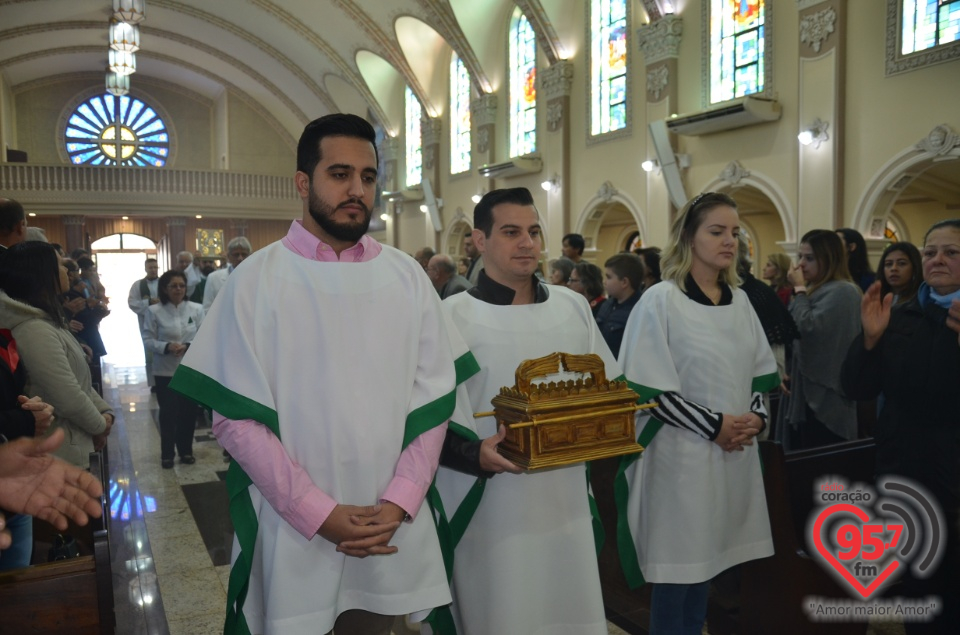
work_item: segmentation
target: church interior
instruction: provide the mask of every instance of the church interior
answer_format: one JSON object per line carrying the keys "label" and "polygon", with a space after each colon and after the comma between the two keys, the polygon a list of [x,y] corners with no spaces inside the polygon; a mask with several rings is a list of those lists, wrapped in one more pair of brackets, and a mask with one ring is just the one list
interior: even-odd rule
{"label": "church interior", "polygon": [[[854,228],[864,236],[872,267],[890,242],[920,243],[931,224],[960,214],[960,1],[948,0],[181,0],[0,0],[0,197],[22,202],[29,223],[67,251],[83,247],[99,258],[135,254],[114,277],[111,331],[103,372],[102,392],[118,411],[118,434],[109,441],[107,503],[114,630],[94,628],[58,632],[216,634],[222,627],[232,531],[223,501],[226,464],[209,427],[196,430],[197,465],[159,469],[154,401],[147,387],[135,317],[121,302],[146,253],[158,259],[163,273],[184,249],[223,262],[228,241],[244,235],[255,251],[280,239],[303,211],[294,184],[297,141],[305,124],[328,113],[352,113],[368,119],[377,130],[380,168],[370,236],[412,255],[425,247],[460,259],[479,196],[498,188],[527,187],[533,194],[543,230],[543,262],[560,257],[563,236],[574,232],[585,237],[584,259],[599,266],[618,252],[667,243],[671,223],[685,203],[702,192],[725,192],[735,200],[754,264],[781,252],[795,259],[801,236],[813,229]],[[611,633],[646,633],[643,594],[626,590],[612,555],[600,553]],[[783,632],[748,629],[712,605],[710,633]],[[823,625],[817,632],[851,632],[840,625]],[[742,583],[760,593],[764,582],[755,578]],[[396,635],[418,631],[398,622]]]}

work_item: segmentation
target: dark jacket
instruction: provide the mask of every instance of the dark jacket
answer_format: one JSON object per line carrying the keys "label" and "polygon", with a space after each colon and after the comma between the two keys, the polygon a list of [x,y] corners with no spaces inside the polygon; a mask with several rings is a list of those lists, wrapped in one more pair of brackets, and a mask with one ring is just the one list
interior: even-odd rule
{"label": "dark jacket", "polygon": [[595,317],[601,333],[614,356],[618,358],[622,339],[625,326],[630,313],[641,296],[641,291],[639,289],[622,303],[610,296],[601,306]]}
{"label": "dark jacket", "polygon": [[885,400],[875,431],[878,474],[897,474],[916,480],[931,490],[948,512],[960,508],[960,347],[957,334],[946,326],[946,310],[931,303],[922,306],[919,296],[892,310],[889,326],[876,346],[872,351],[865,351],[862,334],[856,338],[850,348],[841,372],[841,385],[848,397],[858,400],[875,399],[882,391]]}
{"label": "dark jacket", "polygon": [[35,436],[35,418],[31,412],[23,410],[18,401],[18,396],[24,394],[25,384],[27,377],[25,367],[19,358],[15,342],[10,331],[4,329],[0,334],[0,393],[0,433],[8,440],[25,436],[30,437]]}

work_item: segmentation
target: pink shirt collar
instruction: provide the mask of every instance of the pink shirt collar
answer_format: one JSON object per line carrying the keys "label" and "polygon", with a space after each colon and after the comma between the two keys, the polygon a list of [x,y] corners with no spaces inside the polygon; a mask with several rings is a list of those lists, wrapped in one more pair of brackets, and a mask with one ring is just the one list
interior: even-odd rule
{"label": "pink shirt collar", "polygon": [[290,250],[308,259],[323,262],[366,262],[375,258],[382,250],[382,246],[375,240],[368,235],[364,235],[355,245],[341,252],[339,259],[333,248],[305,229],[300,219],[293,221],[287,235],[281,239],[282,244]]}

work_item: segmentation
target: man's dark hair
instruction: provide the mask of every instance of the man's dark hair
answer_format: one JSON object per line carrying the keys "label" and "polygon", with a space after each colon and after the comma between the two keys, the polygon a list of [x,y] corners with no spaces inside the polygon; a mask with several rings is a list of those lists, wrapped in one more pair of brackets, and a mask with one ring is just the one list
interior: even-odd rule
{"label": "man's dark hair", "polygon": [[638,255],[631,253],[618,253],[608,259],[604,264],[605,268],[610,268],[614,275],[621,279],[626,278],[634,290],[639,290],[642,286],[646,271],[643,261]]}
{"label": "man's dark hair", "polygon": [[58,295],[67,289],[60,289],[59,257],[53,248],[47,243],[36,241],[27,241],[14,245],[0,254],[0,286],[9,297],[23,302],[43,311],[57,327],[64,327],[65,324]]}
{"label": "man's dark hair", "polygon": [[[862,277],[866,274],[872,273],[868,258],[866,242],[862,234],[857,230],[850,228],[841,228],[836,230],[836,233],[842,234],[846,245],[848,271],[852,279],[859,285]],[[855,249],[851,252],[849,249],[850,244],[855,245]]]}
{"label": "man's dark hair", "polygon": [[0,199],[0,229],[3,233],[8,234],[14,231],[19,223],[25,220],[25,214],[23,206],[17,201],[12,199]]}
{"label": "man's dark hair", "polygon": [[321,159],[320,144],[323,138],[333,136],[353,137],[369,141],[373,146],[378,164],[379,158],[376,146],[376,134],[372,125],[364,119],[356,115],[340,113],[335,113],[317,119],[306,125],[299,140],[297,150],[297,171],[306,173],[312,180],[314,170]]}
{"label": "man's dark hair", "polygon": [[158,262],[156,258],[147,258],[146,260],[145,258],[145,263],[156,262]]}
{"label": "man's dark hair", "polygon": [[50,243],[57,253],[62,257],[65,255],[62,245],[58,243]]}
{"label": "man's dark hair", "polygon": [[95,263],[89,256],[84,256],[76,259],[77,264],[81,270],[89,269],[95,267]]}
{"label": "man's dark hair", "polygon": [[531,192],[526,188],[518,187],[514,188],[493,190],[484,195],[476,205],[474,211],[474,228],[482,231],[487,238],[491,235],[493,227],[493,208],[498,205],[506,203],[524,206],[535,204]]}
{"label": "man's dark hair", "polygon": [[585,248],[585,241],[583,235],[572,233],[564,236],[561,240],[567,242],[569,246],[577,250],[578,254],[582,255]]}
{"label": "man's dark hair", "polygon": [[[173,278],[181,278],[185,284],[187,283],[186,276],[181,270],[172,269],[165,272],[160,278],[158,282],[158,297],[162,305],[166,305],[170,302],[170,298],[167,292],[167,287]],[[187,297],[184,297],[184,301],[186,301]]]}
{"label": "man's dark hair", "polygon": [[641,257],[648,272],[658,282],[662,280],[661,273],[660,263],[661,257],[661,249],[658,247],[646,247],[634,249],[633,253]]}
{"label": "man's dark hair", "polygon": [[77,261],[82,257],[89,254],[88,250],[81,248],[76,248],[71,252],[70,257],[72,260]]}

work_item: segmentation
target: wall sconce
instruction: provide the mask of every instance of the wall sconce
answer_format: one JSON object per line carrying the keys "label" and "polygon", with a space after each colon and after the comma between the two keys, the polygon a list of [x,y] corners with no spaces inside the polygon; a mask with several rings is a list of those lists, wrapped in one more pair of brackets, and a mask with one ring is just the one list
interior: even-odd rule
{"label": "wall sconce", "polygon": [[655,169],[660,168],[659,162],[655,159],[649,159],[641,163],[641,168],[646,172],[651,172]]}
{"label": "wall sconce", "polygon": [[554,174],[550,179],[546,180],[541,183],[541,187],[544,191],[549,192],[555,188],[559,187],[559,179],[558,175]]}
{"label": "wall sconce", "polygon": [[474,194],[471,198],[471,199],[474,204],[478,204],[482,198],[482,195],[478,193],[479,194]]}
{"label": "wall sconce", "polygon": [[390,220],[390,215],[385,212],[380,214],[380,219],[386,222]]}
{"label": "wall sconce", "polygon": [[829,124],[816,117],[809,128],[802,131],[798,134],[798,139],[800,143],[806,146],[813,144],[815,148],[819,148],[821,143],[829,139],[827,131]]}

